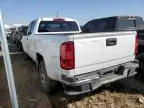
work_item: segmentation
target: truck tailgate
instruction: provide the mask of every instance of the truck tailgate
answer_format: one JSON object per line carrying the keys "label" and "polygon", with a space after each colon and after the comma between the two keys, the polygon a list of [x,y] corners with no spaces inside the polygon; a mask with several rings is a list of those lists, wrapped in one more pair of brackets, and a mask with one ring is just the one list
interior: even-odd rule
{"label": "truck tailgate", "polygon": [[135,42],[136,32],[115,32],[111,33],[98,33],[80,34],[74,35],[75,51],[75,75],[83,74],[89,72],[90,72],[101,69],[117,65],[131,61],[133,61],[135,58],[134,52],[135,48]]}

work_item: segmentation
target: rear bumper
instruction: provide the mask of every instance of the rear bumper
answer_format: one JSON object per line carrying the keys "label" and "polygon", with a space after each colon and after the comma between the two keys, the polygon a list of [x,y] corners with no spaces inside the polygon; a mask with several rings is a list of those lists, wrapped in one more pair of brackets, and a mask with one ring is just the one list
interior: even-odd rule
{"label": "rear bumper", "polygon": [[96,89],[105,84],[107,84],[121,79],[135,75],[137,72],[136,73],[136,68],[138,68],[138,65],[139,67],[137,60],[136,62],[132,62],[126,63],[119,65],[115,66],[100,70],[81,75],[73,77],[74,78],[70,78],[63,75],[61,76],[63,81],[64,90],[65,94],[70,96],[75,95],[83,94],[84,93],[91,92]]}

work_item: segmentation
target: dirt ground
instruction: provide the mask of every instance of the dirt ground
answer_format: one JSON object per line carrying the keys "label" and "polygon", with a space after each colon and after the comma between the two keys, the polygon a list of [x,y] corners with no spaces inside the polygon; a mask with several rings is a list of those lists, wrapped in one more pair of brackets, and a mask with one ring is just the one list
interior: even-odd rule
{"label": "dirt ground", "polygon": [[[45,94],[42,89],[40,83],[39,79],[39,75],[37,71],[36,64],[31,60],[25,60],[22,56],[22,52],[18,52],[14,45],[11,45],[11,50],[10,48],[11,54],[12,64],[13,68],[16,85],[18,100],[20,108],[71,108],[144,108],[144,91],[139,92],[132,89],[126,87],[116,82],[117,83],[110,84],[100,88],[92,93],[87,94],[76,97],[71,98],[66,98],[63,92],[62,88],[58,88],[57,92],[55,94],[49,95]],[[0,53],[0,108],[11,108],[11,105],[10,101],[8,88],[5,71],[1,52]],[[128,82],[133,85],[132,82]],[[144,84],[143,81],[142,84]]]}

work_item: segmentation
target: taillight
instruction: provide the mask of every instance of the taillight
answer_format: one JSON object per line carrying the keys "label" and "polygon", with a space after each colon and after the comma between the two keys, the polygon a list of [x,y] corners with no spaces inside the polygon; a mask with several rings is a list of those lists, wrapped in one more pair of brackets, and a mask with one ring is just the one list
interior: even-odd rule
{"label": "taillight", "polygon": [[53,18],[53,21],[66,21],[64,19],[60,18]]}
{"label": "taillight", "polygon": [[74,47],[74,42],[70,41],[66,42],[65,42],[61,44],[60,49],[60,62],[61,68],[67,70],[74,69],[75,67],[75,62]]}
{"label": "taillight", "polygon": [[135,41],[135,55],[139,54],[138,53],[138,36],[137,34]]}

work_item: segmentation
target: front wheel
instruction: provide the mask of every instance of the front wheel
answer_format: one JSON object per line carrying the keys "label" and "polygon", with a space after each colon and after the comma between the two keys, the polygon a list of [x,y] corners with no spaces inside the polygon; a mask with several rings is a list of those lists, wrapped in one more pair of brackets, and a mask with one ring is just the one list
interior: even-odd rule
{"label": "front wheel", "polygon": [[18,46],[19,51],[23,51],[23,48],[21,43],[19,43]]}
{"label": "front wheel", "polygon": [[43,88],[45,92],[49,94],[50,93],[51,93],[53,88],[55,87],[56,83],[57,82],[55,82],[48,77],[47,74],[44,61],[42,60],[39,64],[38,69],[40,76],[40,80]]}

